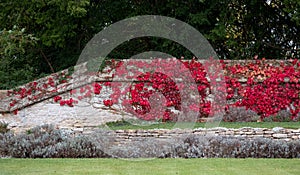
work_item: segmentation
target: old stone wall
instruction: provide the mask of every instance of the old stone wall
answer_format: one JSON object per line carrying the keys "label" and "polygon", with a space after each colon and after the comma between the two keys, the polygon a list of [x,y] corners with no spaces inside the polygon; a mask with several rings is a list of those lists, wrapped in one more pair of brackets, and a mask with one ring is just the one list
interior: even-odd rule
{"label": "old stone wall", "polygon": [[[12,92],[14,90],[0,90],[0,113],[12,112],[17,109],[23,109],[27,107],[54,97],[54,96],[69,93],[70,90],[78,88],[90,83],[95,82],[120,81],[120,80],[113,78],[113,72],[104,71],[100,73],[92,74],[86,74],[88,69],[86,63],[84,63],[79,65],[75,66],[74,71],[70,71],[69,69],[63,70],[45,77],[26,84],[14,89],[24,89],[24,91],[36,86],[34,90],[29,93],[27,91],[22,93],[22,95],[18,94],[14,94],[10,93],[9,97],[6,92]],[[272,66],[290,65],[292,63],[290,61],[282,60],[265,60],[262,64],[268,64]],[[223,60],[224,63],[230,65],[242,65],[250,63],[254,63],[258,60]],[[247,82],[247,78],[239,76],[233,75],[228,75],[236,78],[242,84]],[[124,78],[121,81],[126,83],[131,83],[136,80]],[[285,82],[288,83],[292,80],[286,79]],[[108,70],[111,68],[109,66],[103,70]],[[15,101],[13,106],[9,105],[13,101]],[[202,60],[198,60],[198,62],[205,62]],[[300,80],[297,81],[300,82]]]}
{"label": "old stone wall", "polygon": [[238,137],[250,139],[257,138],[265,138],[281,140],[289,141],[296,140],[300,140],[300,129],[286,129],[278,127],[273,129],[261,128],[255,128],[245,127],[237,129],[227,128],[208,128],[186,129],[174,129],[170,130],[166,129],[141,130],[118,130],[114,131],[117,142],[120,144],[128,142],[131,140],[143,139],[148,138],[167,139],[171,139],[175,138],[179,136],[192,134],[196,135],[207,136],[217,136]]}
{"label": "old stone wall", "polygon": [[[66,106],[60,106],[60,104],[53,101],[53,98],[58,95],[62,96],[64,98],[73,98],[70,94],[71,90],[82,87],[91,82],[104,82],[113,80],[112,72],[108,71],[91,75],[84,74],[87,70],[87,64],[82,64],[75,67],[75,73],[70,70],[64,70],[21,86],[17,88],[19,91],[15,94],[10,93],[10,96],[5,96],[6,91],[1,91],[0,96],[0,122],[5,122],[9,124],[10,129],[17,131],[24,131],[37,125],[48,124],[54,124],[60,128],[69,128],[81,131],[98,126],[107,122],[120,120],[124,118],[130,118],[131,115],[114,109],[105,107],[102,103],[98,103],[109,96],[109,90],[102,89],[105,93],[86,100],[80,101],[72,107]],[[268,64],[280,66],[280,64],[291,64],[290,62],[282,60],[266,60],[264,64]],[[257,62],[254,60],[238,61],[225,60],[225,64],[245,64],[249,62]],[[239,82],[244,83],[248,80],[244,77],[237,77]],[[133,80],[126,80],[129,84]],[[286,80],[287,84],[290,80]]]}

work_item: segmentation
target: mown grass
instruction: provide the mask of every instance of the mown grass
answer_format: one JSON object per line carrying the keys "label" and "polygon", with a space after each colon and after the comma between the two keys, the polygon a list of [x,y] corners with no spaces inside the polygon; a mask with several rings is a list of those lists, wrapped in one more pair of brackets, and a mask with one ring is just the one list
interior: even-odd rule
{"label": "mown grass", "polygon": [[0,159],[0,175],[18,175],[16,174],[28,175],[36,174],[43,175],[49,174],[64,175],[93,174],[102,175],[141,175],[139,174],[148,175],[168,175],[172,174],[185,175],[199,174],[214,175],[241,175],[239,174],[248,175],[262,174],[265,175],[296,175],[300,174],[300,159],[154,159],[150,160],[136,159],[131,160],[131,161],[119,159]]}
{"label": "mown grass", "polygon": [[[269,128],[280,127],[292,129],[299,129],[300,127],[300,122],[223,122],[219,123],[186,123],[186,126],[191,126],[194,128],[207,128],[214,127],[219,126],[217,127],[236,128],[248,127],[259,128]],[[129,122],[124,120],[122,121],[112,122],[106,123],[107,127],[108,127],[113,130],[118,130],[139,129],[172,129],[177,127],[178,123],[175,125],[176,123],[169,122],[152,124],[147,124],[143,123],[143,124]],[[184,123],[183,126],[185,126]]]}

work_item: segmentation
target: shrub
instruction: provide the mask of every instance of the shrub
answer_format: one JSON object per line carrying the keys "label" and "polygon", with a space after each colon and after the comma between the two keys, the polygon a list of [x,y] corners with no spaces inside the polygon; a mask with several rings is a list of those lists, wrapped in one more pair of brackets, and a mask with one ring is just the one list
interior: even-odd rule
{"label": "shrub", "polygon": [[264,138],[246,139],[242,138],[219,136],[198,136],[190,135],[183,139],[179,145],[179,142],[175,148],[173,157],[194,158],[258,158],[300,158],[300,141],[292,141],[288,142],[283,140],[275,140]]}
{"label": "shrub", "polygon": [[10,132],[2,134],[0,134],[0,155],[5,156],[20,158],[62,158],[66,157],[73,158],[104,157],[108,157],[108,155],[105,155],[102,150],[98,147],[96,142],[92,138],[84,136],[73,136],[70,132],[66,132],[63,130],[54,129],[53,125],[44,125],[33,128],[29,132],[16,135]]}
{"label": "shrub", "polygon": [[248,139],[241,137],[219,136],[181,135],[170,139],[148,138],[136,138],[124,143],[117,143],[115,132],[107,130],[98,130],[92,134],[88,135],[80,135],[76,136],[71,132],[67,132],[64,130],[59,130],[50,125],[43,125],[32,129],[30,134],[24,134],[15,135],[11,132],[4,133],[0,134],[0,157],[31,158],[106,158],[110,157],[119,158],[151,158],[155,157],[162,158],[226,158],[300,158],[300,140],[292,141],[276,140],[265,138],[258,138]]}
{"label": "shrub", "polygon": [[244,107],[230,107],[226,112],[226,113],[223,117],[223,121],[228,122],[253,122],[258,120],[259,118],[259,117],[256,112],[253,111],[249,109],[248,110]]}
{"label": "shrub", "polygon": [[300,112],[298,115],[293,118],[292,117],[291,111],[290,113],[288,110],[282,110],[280,111],[275,115],[273,115],[269,117],[263,119],[263,121],[268,122],[284,122],[299,121]]}
{"label": "shrub", "polygon": [[112,148],[109,153],[114,157],[119,158],[156,158],[154,157],[160,158],[164,158],[171,157],[172,147],[172,146],[169,141],[170,140],[162,140],[155,138],[142,138],[138,139],[133,139],[132,141],[116,146],[112,147]]}

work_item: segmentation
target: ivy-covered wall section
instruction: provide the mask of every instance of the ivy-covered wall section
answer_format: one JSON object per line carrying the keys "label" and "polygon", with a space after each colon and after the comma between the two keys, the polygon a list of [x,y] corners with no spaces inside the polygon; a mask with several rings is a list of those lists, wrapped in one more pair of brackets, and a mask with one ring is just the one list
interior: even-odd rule
{"label": "ivy-covered wall section", "polygon": [[[24,85],[8,91],[5,97],[1,98],[1,112],[6,115],[15,116],[22,116],[25,120],[29,115],[33,118],[36,111],[42,112],[45,118],[50,115],[65,116],[85,115],[88,119],[106,111],[113,112],[117,117],[112,117],[113,120],[118,120],[125,116],[129,117],[136,116],[141,119],[146,120],[178,121],[177,115],[181,112],[186,113],[190,111],[198,112],[197,121],[205,121],[219,112],[224,112],[223,121],[298,121],[300,106],[300,62],[295,59],[286,61],[272,60],[252,60],[220,61],[223,77],[225,82],[224,87],[218,87],[218,89],[226,100],[225,104],[217,105],[213,102],[219,97],[211,95],[213,82],[207,74],[205,69],[207,61],[194,59],[189,61],[179,60],[183,70],[176,69],[173,75],[168,76],[163,70],[156,70],[155,66],[170,69],[174,68],[174,59],[159,59],[155,60],[108,60],[105,67],[100,72],[88,72],[88,64],[81,64],[72,69],[62,71]],[[199,95],[198,105],[191,103],[184,109],[184,99],[194,94],[185,94],[180,90],[184,88],[195,88],[192,92]],[[192,87],[182,79],[174,79],[174,75],[187,70],[190,72],[196,86]],[[153,68],[154,72],[142,72],[147,65]],[[159,104],[153,104],[152,95],[159,100]],[[129,66],[135,66],[131,71]],[[143,68],[140,71],[137,67]],[[212,105],[216,105],[214,109]]]}

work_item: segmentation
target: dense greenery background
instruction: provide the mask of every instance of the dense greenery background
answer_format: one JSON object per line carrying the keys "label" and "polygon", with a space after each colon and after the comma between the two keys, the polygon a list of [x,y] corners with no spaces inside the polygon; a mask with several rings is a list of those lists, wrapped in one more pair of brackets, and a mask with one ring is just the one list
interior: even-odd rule
{"label": "dense greenery background", "polygon": [[[0,0],[0,89],[7,89],[50,73],[75,65],[79,55],[87,42],[97,33],[101,31],[104,27],[123,19],[138,15],[162,15],[176,18],[185,22],[199,30],[210,42],[221,58],[226,59],[249,59],[255,56],[268,58],[285,59],[292,57],[299,58],[300,52],[300,0],[192,0],[178,1],[166,0],[162,1],[154,0],[121,0],[115,1],[107,0]],[[144,37],[132,40],[122,44],[108,55],[112,58],[128,58],[133,55],[145,51],[153,50],[165,52],[177,57],[184,56],[188,58],[192,56],[187,50],[175,43],[165,39]]]}

